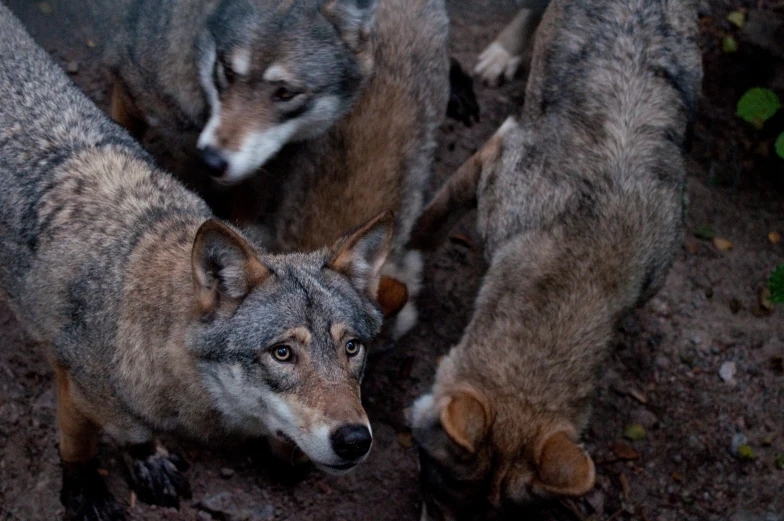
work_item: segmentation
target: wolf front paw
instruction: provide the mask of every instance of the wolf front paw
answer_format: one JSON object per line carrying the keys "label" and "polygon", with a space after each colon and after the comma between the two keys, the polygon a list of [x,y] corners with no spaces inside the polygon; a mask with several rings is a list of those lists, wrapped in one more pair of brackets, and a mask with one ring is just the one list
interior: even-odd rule
{"label": "wolf front paw", "polygon": [[511,81],[514,77],[519,67],[522,60],[522,56],[516,56],[512,54],[497,42],[492,42],[480,55],[474,73],[482,82],[490,86],[496,86],[500,84],[502,80]]}
{"label": "wolf front paw", "polygon": [[188,469],[187,463],[177,455],[169,453],[161,447],[156,447],[152,442],[130,448],[125,459],[129,484],[141,501],[150,504],[179,508],[180,497],[187,499],[191,499],[191,489],[187,478],[181,473]]}
{"label": "wolf front paw", "polygon": [[63,473],[63,482],[60,497],[65,510],[63,520],[68,521],[123,521],[127,519],[125,509],[118,503],[107,489],[103,480],[98,471],[97,464],[94,460],[88,463],[62,463]]}

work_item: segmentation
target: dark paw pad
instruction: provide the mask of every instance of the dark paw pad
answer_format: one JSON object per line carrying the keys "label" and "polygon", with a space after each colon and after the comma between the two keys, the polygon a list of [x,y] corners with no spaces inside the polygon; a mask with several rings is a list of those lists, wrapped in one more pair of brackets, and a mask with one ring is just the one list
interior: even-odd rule
{"label": "dark paw pad", "polygon": [[64,521],[126,521],[125,510],[108,491],[95,462],[85,463],[69,463],[63,462],[63,483],[60,496],[61,501],[65,508]]}
{"label": "dark paw pad", "polygon": [[134,450],[125,458],[129,484],[136,493],[138,498],[145,503],[179,508],[179,497],[190,499],[192,494],[188,479],[181,473],[189,467],[182,458],[173,454],[169,454],[163,450],[154,448],[145,456]]}
{"label": "dark paw pad", "polygon": [[455,58],[451,58],[450,73],[450,95],[447,110],[447,116],[453,119],[460,121],[467,127],[471,127],[474,122],[480,121],[480,112],[474,89],[474,85],[473,78],[464,71],[459,63]]}

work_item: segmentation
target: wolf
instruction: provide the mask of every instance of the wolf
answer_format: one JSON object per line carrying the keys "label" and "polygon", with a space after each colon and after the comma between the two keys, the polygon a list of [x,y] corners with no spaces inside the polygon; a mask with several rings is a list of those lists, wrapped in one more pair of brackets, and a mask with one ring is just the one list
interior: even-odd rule
{"label": "wolf", "polygon": [[170,432],[203,441],[232,435],[269,436],[295,444],[320,467],[330,472],[344,473],[366,458],[373,436],[359,397],[368,345],[381,328],[379,275],[390,248],[394,217],[386,211],[319,250],[282,255],[264,252],[231,226],[214,218],[204,202],[157,166],[135,141],[97,109],[34,42],[7,8],[0,4],[0,94],[4,101],[0,107],[0,287],[18,318],[45,353],[56,374],[59,450],[64,472],[62,495],[68,519],[122,519],[122,511],[103,486],[95,461],[97,438],[101,429],[132,449],[139,498],[160,504],[177,505],[179,495],[187,497],[189,488],[174,459],[152,441],[157,433]]}
{"label": "wolf", "polygon": [[475,204],[489,267],[476,301],[474,314],[461,339],[439,364],[431,391],[417,399],[408,412],[419,454],[424,501],[423,520],[474,520],[549,496],[579,496],[593,488],[595,465],[579,439],[588,421],[596,374],[605,360],[617,320],[652,296],[662,284],[682,240],[685,205],[685,163],[683,151],[696,108],[702,74],[697,25],[697,2],[686,0],[553,0],[546,10],[536,40],[520,124],[510,121],[450,179],[427,207],[412,238],[413,246],[432,247],[454,216]]}
{"label": "wolf", "polygon": [[478,60],[473,72],[483,83],[492,86],[496,86],[504,80],[511,81],[525,60],[526,55],[532,46],[534,33],[550,0],[517,0],[521,8],[509,24],[503,29],[489,46],[479,55]]}
{"label": "wolf", "polygon": [[311,139],[320,135],[347,113],[356,101],[373,66],[373,53],[370,48],[379,0],[122,0],[119,4],[93,0],[103,19],[116,19],[105,55],[114,85],[111,110],[113,118],[141,138],[151,127],[173,148],[174,163],[185,161],[177,170],[188,176],[197,164],[186,160],[200,156],[207,171],[219,185],[235,185],[248,178],[288,143]]}
{"label": "wolf", "polygon": [[390,327],[391,337],[398,338],[412,327],[417,319],[414,301],[420,287],[422,263],[420,253],[405,249],[414,222],[421,212],[433,165],[437,131],[444,119],[450,95],[448,43],[448,20],[443,0],[400,0],[381,2],[376,11],[376,29],[369,43],[375,65],[354,108],[321,137],[302,143],[292,144],[282,150],[279,157],[267,164],[265,175],[273,176],[277,189],[278,205],[260,218],[259,222],[267,226],[271,242],[282,251],[310,250],[331,244],[342,232],[385,210],[393,210],[396,217],[392,248],[382,271],[385,283],[396,286],[400,301],[386,314],[397,313]]}

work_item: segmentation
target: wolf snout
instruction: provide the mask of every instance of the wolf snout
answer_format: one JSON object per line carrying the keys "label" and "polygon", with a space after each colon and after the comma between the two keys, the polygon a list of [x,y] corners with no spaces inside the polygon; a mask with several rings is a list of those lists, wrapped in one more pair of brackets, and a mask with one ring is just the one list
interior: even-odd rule
{"label": "wolf snout", "polygon": [[200,150],[201,158],[204,164],[209,168],[211,177],[222,177],[227,170],[229,165],[228,161],[218,149],[212,146],[206,146]]}
{"label": "wolf snout", "polygon": [[372,436],[368,428],[363,425],[356,424],[354,425],[346,425],[336,430],[331,436],[331,442],[334,452],[343,459],[352,461],[360,458],[367,454],[372,444]]}

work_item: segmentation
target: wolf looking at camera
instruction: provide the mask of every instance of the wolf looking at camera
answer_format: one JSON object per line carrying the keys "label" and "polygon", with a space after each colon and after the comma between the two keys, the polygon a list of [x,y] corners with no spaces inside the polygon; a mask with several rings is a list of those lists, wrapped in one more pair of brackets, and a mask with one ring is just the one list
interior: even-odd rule
{"label": "wolf looking at camera", "polygon": [[340,474],[364,460],[373,441],[369,423],[359,397],[368,344],[381,328],[379,274],[391,244],[393,216],[386,211],[316,252],[277,255],[260,250],[234,228],[214,218],[204,202],[158,168],[134,140],[101,113],[30,38],[16,18],[0,4],[0,221],[0,289],[22,324],[52,364],[56,377],[59,448],[64,474],[62,496],[68,519],[121,519],[123,514],[105,489],[94,459],[100,430],[132,446],[131,483],[144,501],[173,505],[190,490],[175,461],[152,443],[156,433],[171,432],[204,441],[228,435],[271,436],[295,444],[322,469]]}

